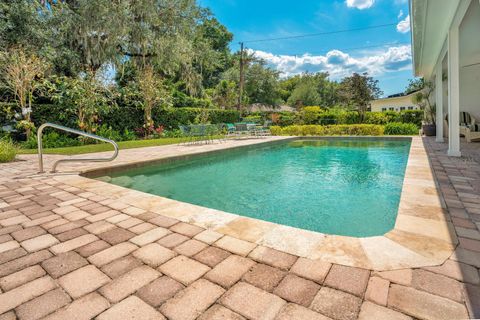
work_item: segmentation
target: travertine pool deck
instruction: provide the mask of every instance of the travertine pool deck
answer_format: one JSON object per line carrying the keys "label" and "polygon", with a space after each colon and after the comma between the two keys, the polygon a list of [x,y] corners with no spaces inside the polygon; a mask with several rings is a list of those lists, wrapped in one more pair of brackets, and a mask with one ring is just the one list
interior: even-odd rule
{"label": "travertine pool deck", "polygon": [[[445,146],[427,138],[413,137],[397,221],[394,230],[381,237],[355,238],[325,235],[225,213],[127,189],[77,175],[81,172],[175,156],[205,152],[283,139],[274,137],[268,139],[231,141],[200,146],[169,146],[124,150],[114,163],[67,164],[59,165],[60,175],[36,175],[37,165],[35,156],[20,156],[21,161],[0,165],[0,319],[72,319],[124,319],[135,316],[139,319],[387,319],[459,319],[480,316],[479,268],[480,264],[480,164],[471,158],[450,158],[445,155]],[[53,160],[63,157],[46,155],[46,168],[50,168]],[[468,148],[480,147],[469,143]]]}

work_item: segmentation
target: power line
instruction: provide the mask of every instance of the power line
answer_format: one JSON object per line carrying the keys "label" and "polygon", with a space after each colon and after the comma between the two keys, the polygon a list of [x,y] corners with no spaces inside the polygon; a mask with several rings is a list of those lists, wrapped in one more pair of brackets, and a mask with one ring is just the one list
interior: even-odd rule
{"label": "power line", "polygon": [[342,33],[358,31],[382,28],[396,25],[399,23],[397,22],[393,23],[385,24],[371,26],[367,27],[363,27],[347,29],[339,30],[324,32],[317,33],[307,34],[292,36],[272,38],[257,39],[253,40],[243,41],[243,43],[248,43],[261,42],[281,40],[285,40],[301,38],[320,36],[325,35]]}
{"label": "power line", "polygon": [[[389,43],[373,45],[354,47],[344,48],[324,49],[323,51],[307,52],[303,53],[287,54],[278,54],[276,55],[285,56],[283,55],[292,56],[302,56],[306,54],[319,54],[323,53],[327,51],[334,50],[344,51],[355,50],[363,49],[374,48],[392,45],[396,45],[400,46],[405,45],[409,45],[412,43],[408,42],[404,42],[406,43]],[[247,49],[253,50],[255,50],[251,48]]]}

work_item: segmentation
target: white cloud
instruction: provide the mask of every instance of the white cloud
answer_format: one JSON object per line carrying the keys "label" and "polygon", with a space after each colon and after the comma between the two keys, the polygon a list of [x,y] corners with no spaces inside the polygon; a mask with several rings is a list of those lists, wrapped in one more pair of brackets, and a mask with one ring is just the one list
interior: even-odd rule
{"label": "white cloud", "polygon": [[411,69],[411,50],[410,45],[401,46],[391,47],[386,49],[374,51],[364,52],[362,56],[354,57],[346,53],[339,50],[332,50],[324,55],[315,55],[305,54],[301,56],[281,55],[276,55],[268,52],[256,50],[249,50],[256,56],[264,60],[272,67],[281,72],[283,77],[287,77],[304,72],[329,72],[332,79],[338,80],[355,72],[360,73],[367,72],[373,76],[378,76],[386,73]]}
{"label": "white cloud", "polygon": [[402,16],[403,18],[404,13],[403,10],[400,10],[400,11],[397,17],[399,20]]}
{"label": "white cloud", "polygon": [[356,8],[360,10],[367,9],[371,7],[372,7],[375,2],[375,0],[346,0],[347,7],[352,8]]}
{"label": "white cloud", "polygon": [[410,31],[410,17],[408,14],[403,20],[398,23],[396,27],[398,32],[402,33],[406,33]]}

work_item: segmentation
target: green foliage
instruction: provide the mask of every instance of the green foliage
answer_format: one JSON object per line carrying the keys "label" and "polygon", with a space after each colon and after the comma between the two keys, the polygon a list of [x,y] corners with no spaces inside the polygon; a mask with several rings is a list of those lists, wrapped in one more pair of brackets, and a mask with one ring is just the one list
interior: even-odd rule
{"label": "green foliage", "polygon": [[327,133],[330,135],[350,135],[371,136],[378,136],[384,134],[384,130],[383,126],[370,124],[356,124],[352,125],[335,125],[327,126]]}
{"label": "green foliage", "polygon": [[295,88],[288,99],[287,104],[291,106],[298,107],[296,108],[306,105],[318,105],[322,104],[322,100],[320,95],[317,90],[313,81],[313,79],[309,79],[306,81],[301,81]]}
{"label": "green foliage", "polygon": [[108,96],[112,93],[107,88],[103,86],[93,73],[89,73],[77,78],[61,77],[54,77],[45,84],[48,88],[48,93],[57,104],[62,107],[62,112],[76,115],[77,127],[81,130],[89,132],[95,132],[98,125],[98,115],[111,106],[112,98]]}
{"label": "green foliage", "polygon": [[[256,58],[252,55],[245,58],[249,63],[245,65],[245,74],[244,99],[243,104],[250,103],[250,104],[257,103],[271,105],[277,105],[281,103],[279,81],[279,72],[267,66],[265,62]],[[238,84],[240,78],[238,60],[234,65],[223,74],[223,79]]]}
{"label": "green foliage", "polygon": [[328,80],[329,73],[319,72],[317,73],[306,73],[282,80],[280,84],[282,91],[282,96],[288,105],[297,107],[321,105],[322,107],[329,108],[339,103],[339,98],[338,91],[339,85],[337,82]]}
{"label": "green foliage", "polygon": [[336,108],[326,109],[319,107],[304,107],[299,113],[299,120],[296,122],[303,124],[319,124],[323,125],[334,124],[353,124],[359,122],[359,116],[357,112],[353,111],[349,111],[345,109],[341,108]]}
{"label": "green foliage", "polygon": [[422,76],[421,78],[409,79],[409,83],[405,90],[405,94],[409,94],[413,92],[415,92],[421,90],[425,87],[425,80]]}
{"label": "green foliage", "polygon": [[274,126],[270,128],[272,134],[275,135],[300,136],[328,136],[341,135],[364,136],[378,136],[384,134],[384,126],[368,124],[355,124],[353,125],[328,125],[324,126],[320,125],[295,125],[284,127]]}
{"label": "green foliage", "polygon": [[250,116],[243,117],[242,120],[244,122],[255,123],[260,124],[264,121],[262,117],[263,116],[257,115],[248,115]]}
{"label": "green foliage", "polygon": [[399,118],[398,122],[407,123],[411,123],[415,124],[418,128],[421,126],[424,113],[422,110],[408,110],[404,111],[399,112]]}
{"label": "green foliage", "polygon": [[379,124],[384,125],[388,123],[396,122],[405,123],[410,123],[414,124],[418,129],[421,124],[423,116],[423,110],[406,110],[399,112],[390,111],[382,112],[366,112],[364,122],[371,124]]}
{"label": "green foliage", "polygon": [[0,140],[0,163],[5,162],[10,162],[14,160],[16,156],[17,152],[17,148],[9,139],[3,138],[1,139]]}
{"label": "green foliage", "polygon": [[284,112],[279,112],[271,113],[269,121],[270,119],[274,124],[282,126],[286,126],[293,125],[297,120],[297,114],[293,112],[283,111]]}
{"label": "green foliage", "polygon": [[212,99],[215,104],[222,108],[232,108],[238,104],[238,92],[236,83],[232,81],[221,80],[217,85],[211,92]]}
{"label": "green foliage", "polygon": [[390,135],[416,135],[420,132],[418,128],[415,124],[411,123],[405,123],[393,122],[385,125],[385,134]]}
{"label": "green foliage", "polygon": [[153,111],[153,118],[156,124],[164,126],[167,129],[178,129],[178,126],[184,124],[192,124],[197,123],[199,118],[205,117],[207,122],[214,124],[221,123],[232,123],[240,121],[240,115],[238,111],[234,110],[211,109],[191,108],[169,108],[167,109],[158,109]]}
{"label": "green foliage", "polygon": [[116,141],[120,141],[125,140],[120,132],[115,130],[110,126],[106,124],[102,124],[97,130],[95,134],[108,139]]}

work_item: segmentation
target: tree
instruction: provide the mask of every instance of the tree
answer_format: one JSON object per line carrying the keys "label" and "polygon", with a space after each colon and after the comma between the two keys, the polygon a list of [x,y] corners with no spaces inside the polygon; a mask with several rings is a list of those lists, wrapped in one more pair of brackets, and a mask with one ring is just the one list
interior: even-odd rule
{"label": "tree", "polygon": [[350,76],[345,78],[341,81],[339,90],[342,98],[347,105],[352,106],[358,110],[360,116],[360,120],[363,121],[366,112],[370,102],[383,94],[378,85],[378,80],[375,80],[366,73],[360,74],[354,73]]}
{"label": "tree", "polygon": [[61,50],[72,59],[69,61],[73,64],[67,72],[67,74],[72,74],[76,72],[74,71],[95,73],[106,64],[110,64],[119,63],[123,57],[122,53],[118,49],[126,39],[128,11],[129,7],[129,1],[123,0],[78,0],[74,1],[51,1],[47,6],[51,16],[50,20],[53,28],[59,28],[59,32],[55,34],[55,41],[61,42]]}
{"label": "tree", "polygon": [[152,111],[155,105],[161,102],[167,95],[162,81],[154,72],[152,67],[147,66],[143,71],[140,76],[137,80],[139,90],[143,99],[144,121],[145,135],[148,136],[152,133],[155,128],[154,123],[152,116]]}
{"label": "tree", "polygon": [[[251,54],[246,57],[245,73],[244,102],[241,104],[248,103],[259,103],[274,106],[281,103],[279,81],[279,72],[272,69],[266,65],[265,61],[256,58]],[[223,79],[238,84],[240,78],[238,61],[223,74]]]}
{"label": "tree", "polygon": [[238,99],[238,91],[235,82],[225,80],[221,80],[218,84],[214,89],[212,93],[212,98],[213,102],[222,108],[226,109],[230,109],[236,106]]}
{"label": "tree", "polygon": [[409,94],[413,92],[415,92],[421,90],[425,87],[425,80],[422,76],[421,78],[409,79],[409,83],[405,90],[405,94]]}
{"label": "tree", "polygon": [[306,81],[301,81],[295,88],[291,94],[287,101],[288,105],[293,106],[299,109],[304,106],[319,106],[322,104],[322,100],[318,92],[314,82],[311,80]]}
{"label": "tree", "polygon": [[196,50],[199,54],[194,63],[199,72],[202,76],[202,84],[204,88],[208,88],[215,87],[221,79],[221,73],[232,66],[232,56],[230,52],[229,45],[233,38],[233,34],[228,31],[226,27],[219,22],[208,9],[202,9],[202,18],[197,30],[195,41]]}
{"label": "tree", "polygon": [[280,86],[286,91],[282,91],[282,94],[288,97],[284,100],[291,106],[299,106],[303,105],[308,106],[322,105],[324,107],[332,107],[339,103],[338,87],[338,83],[328,79],[329,75],[327,72],[319,72],[317,73],[305,73],[288,78],[282,81]]}
{"label": "tree", "polygon": [[6,87],[12,93],[19,108],[20,108],[23,119],[19,124],[21,128],[25,129],[27,138],[31,136],[31,131],[34,127],[31,116],[33,106],[32,103],[34,99],[34,93],[39,87],[46,71],[48,67],[45,61],[33,54],[29,54],[22,48],[14,48],[0,54],[2,67],[3,83]]}
{"label": "tree", "polygon": [[45,44],[50,43],[51,30],[48,26],[48,21],[50,15],[42,3],[37,0],[24,0],[8,1],[4,0],[0,2],[0,48],[3,52],[13,47],[21,47],[31,52],[40,51],[44,48]]}

